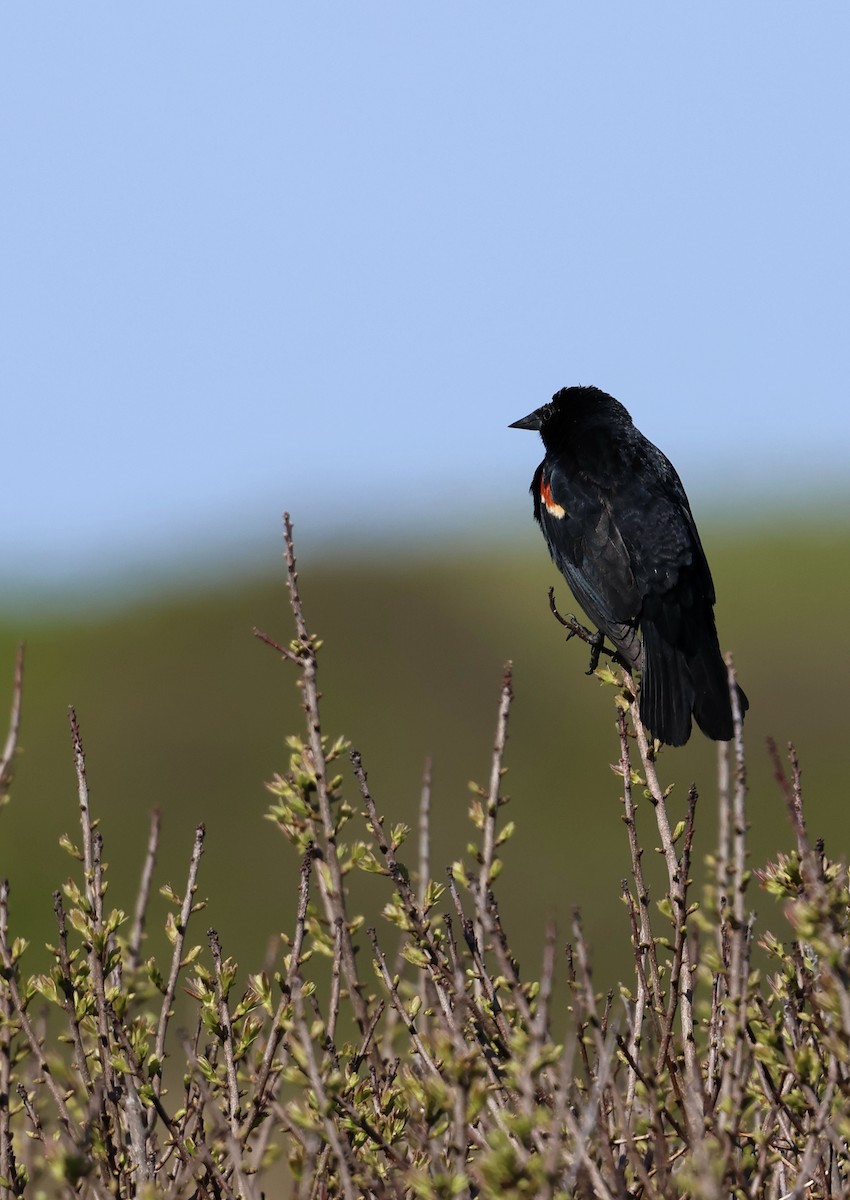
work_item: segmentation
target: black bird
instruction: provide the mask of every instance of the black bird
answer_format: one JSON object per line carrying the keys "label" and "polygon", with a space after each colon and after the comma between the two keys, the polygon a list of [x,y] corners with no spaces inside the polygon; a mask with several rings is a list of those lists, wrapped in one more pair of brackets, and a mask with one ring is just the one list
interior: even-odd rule
{"label": "black bird", "polygon": [[[672,746],[684,745],[691,734],[692,716],[708,738],[725,741],[733,737],[733,719],[725,665],[721,656],[714,618],[715,589],[690,506],[679,476],[665,455],[635,427],[628,412],[616,399],[596,387],[568,387],[556,393],[550,402],[509,426],[540,431],[546,453],[531,482],[534,510],[552,557],[584,610],[630,671],[640,670],[640,718],[655,738]],[[742,713],[750,706],[741,688],[737,690]]]}

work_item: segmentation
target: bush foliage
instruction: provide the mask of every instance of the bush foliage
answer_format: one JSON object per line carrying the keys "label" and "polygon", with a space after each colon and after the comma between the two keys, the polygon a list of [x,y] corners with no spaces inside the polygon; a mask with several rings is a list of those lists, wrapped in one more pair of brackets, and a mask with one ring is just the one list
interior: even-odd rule
{"label": "bush foliage", "polygon": [[[109,908],[102,839],[90,808],[82,738],[73,712],[70,723],[79,794],[80,840],[63,839],[76,873],[54,897],[56,936],[50,973],[27,975],[24,943],[10,933],[8,886],[0,894],[0,1196],[260,1198],[267,1189],[306,1198],[593,1197],[825,1197],[846,1194],[850,1124],[850,952],[847,871],[807,840],[798,763],[792,748],[788,774],[774,749],[777,780],[787,802],[794,847],[755,875],[763,888],[784,901],[791,939],[758,930],[747,907],[746,782],[741,724],[720,762],[720,836],[699,898],[689,878],[696,839],[697,794],[690,792],[685,818],[673,826],[658,771],[659,752],[639,722],[631,679],[610,667],[597,672],[613,689],[619,729],[618,762],[633,878],[622,883],[624,937],[632,940],[634,970],[617,995],[596,993],[578,913],[565,952],[550,929],[538,979],[522,978],[499,913],[501,848],[511,835],[502,785],[511,696],[510,668],[502,681],[489,781],[472,792],[473,842],[445,874],[432,874],[429,843],[430,789],[426,772],[417,834],[379,811],[358,753],[322,730],[317,674],[318,640],[305,624],[288,518],[285,555],[296,636],[285,645],[259,633],[296,673],[306,718],[305,732],[288,740],[290,762],[270,783],[270,818],[293,848],[294,916],[276,971],[251,974],[244,990],[213,929],[203,937],[198,884],[205,830],[198,827],[183,891],[162,890],[172,908],[166,926],[172,956],[162,964],[145,955],[146,923],[157,858],[160,819],[154,814],[133,914]],[[651,811],[666,869],[667,894],[654,905],[644,879],[638,799]],[[387,896],[378,930],[352,911],[350,880],[361,870],[384,878]],[[8,799],[21,705],[20,663],[10,730],[0,768],[0,797]],[[188,994],[194,1026],[188,1034],[174,1028],[177,991]],[[568,986],[568,1009],[552,1000],[559,972]],[[766,972],[750,961],[755,942],[765,950]]]}

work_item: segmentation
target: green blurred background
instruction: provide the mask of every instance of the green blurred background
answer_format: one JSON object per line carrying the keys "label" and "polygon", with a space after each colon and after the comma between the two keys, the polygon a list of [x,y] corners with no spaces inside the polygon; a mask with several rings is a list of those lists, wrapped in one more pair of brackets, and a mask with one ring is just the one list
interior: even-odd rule
{"label": "green blurred background", "polygon": [[[483,549],[460,543],[406,553],[392,543],[344,556],[298,544],[303,597],[309,624],[324,640],[320,668],[325,733],[346,735],[361,751],[379,807],[389,820],[415,822],[424,760],[433,755],[433,871],[438,877],[470,840],[468,780],[487,780],[502,663],[514,661],[515,689],[505,783],[518,833],[507,846],[499,891],[508,932],[528,974],[534,974],[545,922],[554,917],[565,941],[573,906],[580,905],[592,944],[599,987],[610,987],[628,968],[627,925],[618,890],[629,864],[618,781],[608,767],[618,758],[612,690],[585,676],[586,649],[564,639],[547,608],[547,587],[555,583],[562,611],[575,607],[533,528],[521,542]],[[269,799],[263,782],[287,765],[286,735],[302,729],[294,670],[251,636],[254,624],[287,641],[292,630],[282,563],[269,562],[266,574],[176,581],[142,603],[116,596],[71,616],[36,601],[7,610],[0,625],[4,698],[11,690],[15,643],[26,639],[26,673],[21,743],[10,804],[1,812],[2,866],[12,885],[12,930],[31,938],[30,969],[46,964],[44,945],[53,935],[51,894],[73,868],[57,837],[77,833],[76,788],[68,728],[68,704],[77,708],[86,750],[93,807],[104,833],[112,904],[132,908],[152,807],[162,811],[163,837],[157,879],[182,891],[195,823],[208,826],[199,893],[211,901],[195,930],[198,940],[211,923],[245,971],[260,969],[274,934],[292,926],[298,873],[296,855],[264,815]],[[844,855],[850,824],[843,774],[845,677],[850,655],[850,526],[842,512],[737,529],[702,522],[720,600],[717,612],[722,646],[731,649],[751,703],[747,726],[752,865],[790,846],[790,832],[764,744],[794,740],[801,755],[811,833],[825,836],[829,854]],[[671,808],[679,815],[691,780],[699,787],[697,860],[713,849],[716,820],[716,747],[696,732],[687,748],[662,754],[660,777],[676,785]],[[387,897],[384,881],[368,879],[356,897],[374,916]],[[648,862],[656,844],[650,807],[640,811]],[[753,888],[750,903],[769,915],[773,902]],[[161,927],[166,903],[156,895],[150,917]],[[653,866],[653,895],[661,896],[661,878]],[[415,838],[405,858],[415,866]],[[358,806],[353,778],[347,792]]]}

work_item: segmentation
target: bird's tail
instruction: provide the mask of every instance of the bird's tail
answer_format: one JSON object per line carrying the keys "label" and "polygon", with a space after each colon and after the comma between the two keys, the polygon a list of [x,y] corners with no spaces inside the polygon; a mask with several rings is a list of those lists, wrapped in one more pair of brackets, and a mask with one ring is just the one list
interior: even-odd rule
{"label": "bird's tail", "polygon": [[[699,727],[708,737],[720,741],[730,741],[734,734],[734,722],[729,687],[727,667],[721,655],[715,629],[712,624],[710,631],[706,631],[688,665],[694,684],[694,716]],[[740,711],[742,716],[750,706],[744,691],[736,684]]]}
{"label": "bird's tail", "polygon": [[694,685],[682,652],[671,640],[664,636],[664,632],[655,621],[646,620],[642,623],[643,647],[643,667],[640,688],[640,714],[642,722],[655,738],[672,747],[685,744],[690,736],[695,697]]}
{"label": "bird's tail", "polygon": [[[662,621],[645,620],[642,625],[644,658],[640,697],[640,717],[654,737],[671,746],[683,745],[691,734],[691,713],[703,733],[714,740],[727,741],[733,737],[734,725],[726,666],[721,655],[714,622],[711,617],[700,631],[694,644],[685,649],[674,635],[680,631],[667,628]],[[750,704],[739,686],[738,697],[742,715]]]}

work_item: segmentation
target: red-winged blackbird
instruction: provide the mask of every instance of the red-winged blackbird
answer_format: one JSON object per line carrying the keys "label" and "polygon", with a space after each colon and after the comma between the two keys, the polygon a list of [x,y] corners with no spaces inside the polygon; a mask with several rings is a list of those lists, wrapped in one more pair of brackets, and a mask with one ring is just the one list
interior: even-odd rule
{"label": "red-winged blackbird", "polygon": [[[666,456],[635,428],[627,411],[617,400],[595,387],[563,388],[548,403],[509,427],[540,431],[546,453],[532,480],[533,508],[553,558],[580,604],[602,635],[607,635],[627,668],[641,670],[640,711],[642,722],[658,740],[673,746],[685,744],[690,736],[692,713],[703,733],[718,741],[733,737],[733,721],[726,669],[720,652],[713,613],[716,592],[682,482]],[[745,694],[738,688],[741,712],[749,708]]]}

